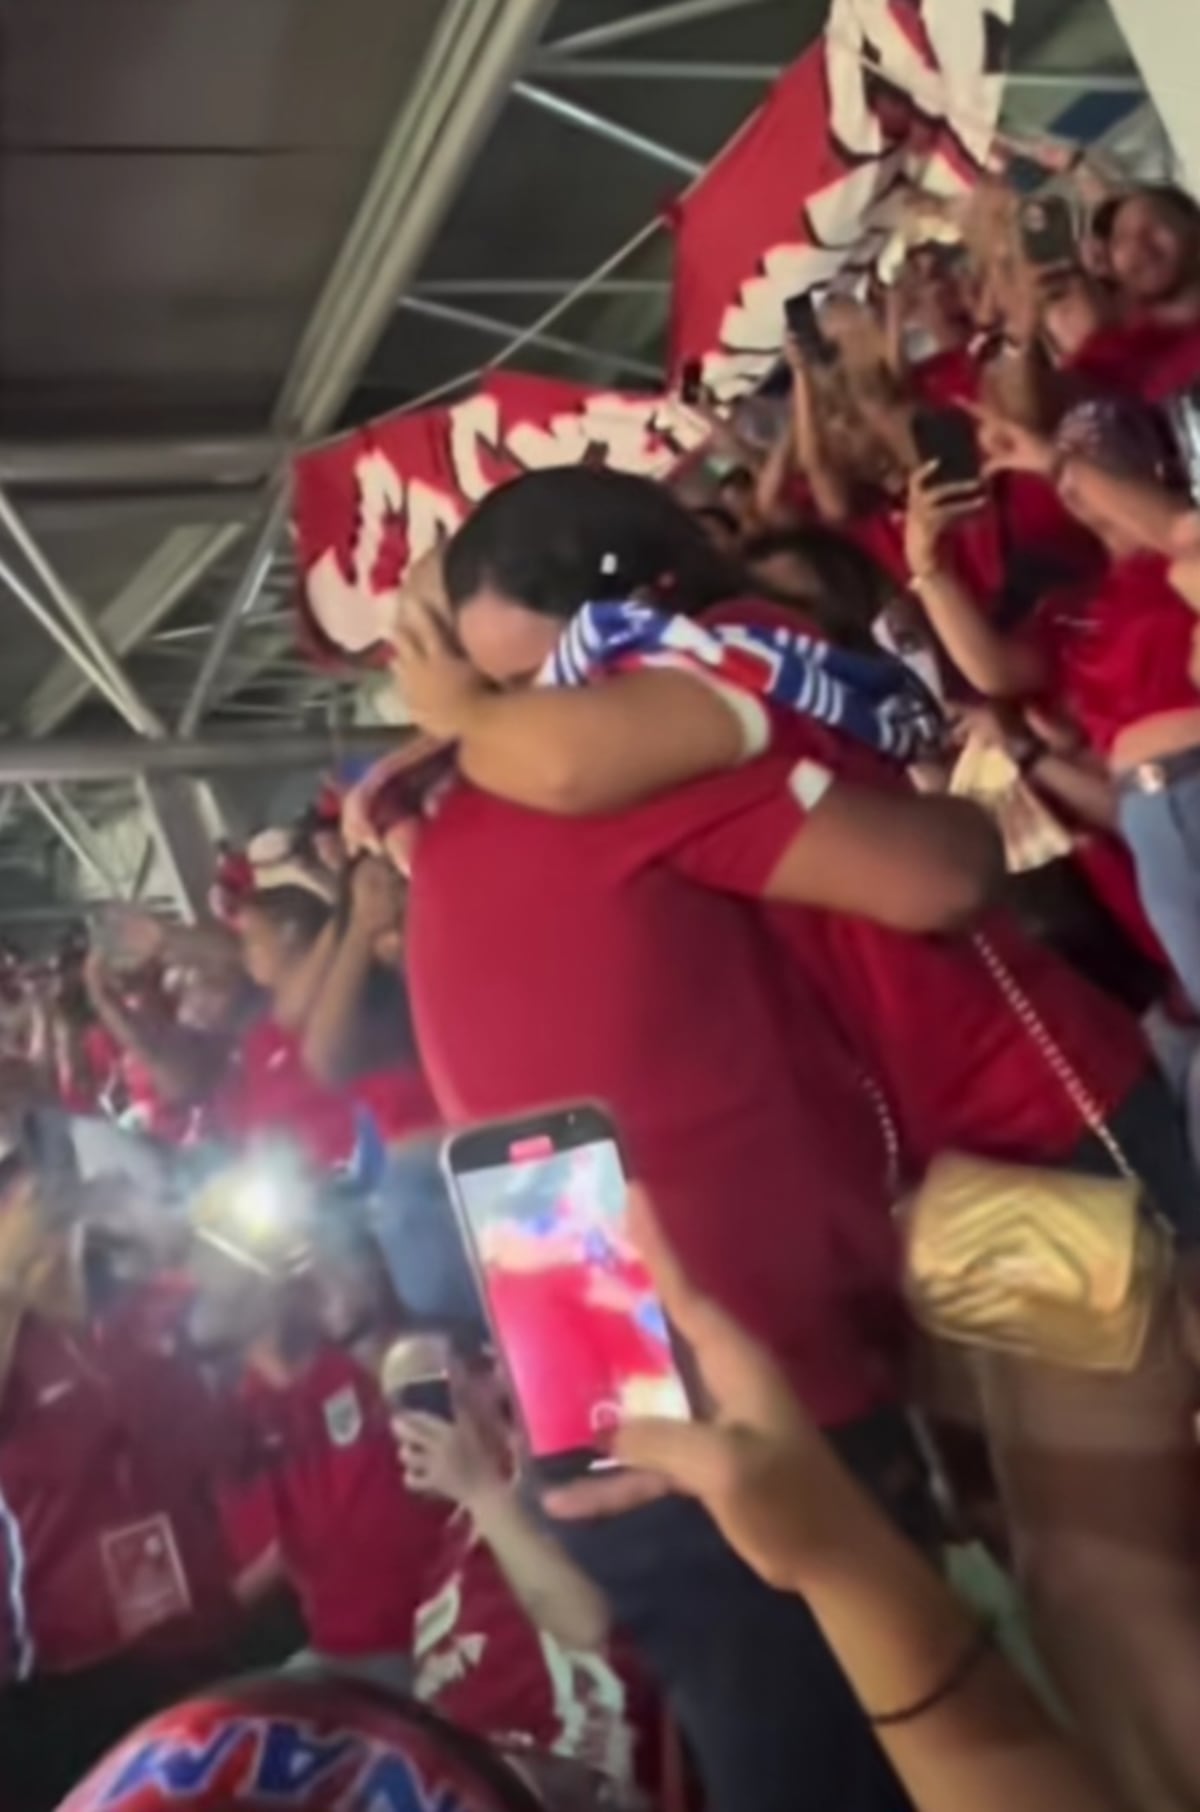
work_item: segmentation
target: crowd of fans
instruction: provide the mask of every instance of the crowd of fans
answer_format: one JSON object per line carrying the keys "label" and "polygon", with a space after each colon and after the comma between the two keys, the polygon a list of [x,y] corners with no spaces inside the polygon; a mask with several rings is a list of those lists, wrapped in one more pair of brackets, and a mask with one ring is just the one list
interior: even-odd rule
{"label": "crowd of fans", "polygon": [[[392,632],[395,680],[420,734],[368,772],[335,775],[302,822],[223,853],[206,923],[189,927],[119,907],[49,963],[5,958],[0,1005],[0,1812],[44,1812],[136,1721],[259,1659],[295,1672],[197,1704],[184,1736],[198,1755],[211,1718],[282,1708],[315,1736],[329,1718],[405,1755],[452,1727],[489,1747],[444,1752],[481,1776],[471,1805],[526,1804],[493,1773],[504,1751],[550,1805],[786,1809],[1191,1807],[1200,1803],[1196,1270],[1200,1209],[1189,1072],[1200,1033],[1200,522],[1189,488],[1200,397],[1200,206],[1177,189],[1111,189],[1073,168],[1050,203],[988,178],[951,220],[918,197],[895,281],[790,309],[786,365],[761,395],[727,409],[699,393],[713,436],[668,485],[587,467],[542,472],[497,489],[406,587]],[[436,1162],[441,1130],[574,1099],[606,1102],[653,1209],[640,1219],[667,1305],[707,1384],[710,1420],[622,1434],[624,1469],[538,1503],[523,1480],[513,1416]],[[898,1210],[949,1153],[1066,1176],[1136,1179],[1143,1193],[1144,1317],[1127,1362],[917,1336]],[[997,1578],[1039,1707],[932,1566],[952,1548]],[[413,1407],[406,1386],[449,1377],[451,1419]],[[1012,1283],[1022,1255],[1003,1232],[985,1257]],[[389,1694],[347,1710],[330,1680]],[[209,1805],[243,1804],[214,1772]]]}

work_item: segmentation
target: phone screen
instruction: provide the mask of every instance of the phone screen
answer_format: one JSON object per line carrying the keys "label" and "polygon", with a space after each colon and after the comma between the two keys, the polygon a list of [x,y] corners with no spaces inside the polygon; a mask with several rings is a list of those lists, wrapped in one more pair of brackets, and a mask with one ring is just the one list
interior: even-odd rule
{"label": "phone screen", "polygon": [[981,483],[981,462],[975,423],[964,411],[952,407],[943,409],[926,408],[915,411],[912,425],[913,437],[922,463],[937,463],[936,482],[940,485]]}
{"label": "phone screen", "polygon": [[535,1463],[560,1462],[567,1471],[604,1463],[605,1437],[627,1419],[644,1415],[688,1419],[689,1401],[674,1362],[667,1322],[648,1271],[629,1237],[626,1215],[626,1182],[615,1138],[595,1135],[602,1116],[588,1110],[547,1119],[544,1131],[521,1127],[495,1161],[461,1166],[455,1159],[480,1138],[478,1134],[451,1143],[449,1168],[474,1252],[490,1317]]}
{"label": "phone screen", "polygon": [[1020,220],[1022,243],[1028,261],[1035,266],[1044,267],[1074,263],[1077,249],[1074,221],[1069,204],[1062,196],[1053,195],[1028,201],[1022,210]]}

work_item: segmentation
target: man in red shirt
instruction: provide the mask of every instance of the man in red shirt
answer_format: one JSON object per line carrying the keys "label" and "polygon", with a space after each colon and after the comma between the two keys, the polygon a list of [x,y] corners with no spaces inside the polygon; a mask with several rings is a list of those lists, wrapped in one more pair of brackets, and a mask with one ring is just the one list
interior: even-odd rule
{"label": "man in red shirt", "polygon": [[[313,1652],[332,1666],[405,1687],[410,1679],[414,1620],[425,1566],[441,1538],[445,1514],[405,1488],[380,1387],[371,1372],[322,1332],[317,1279],[310,1270],[318,1230],[303,1176],[268,1177],[249,1161],[212,1182],[192,1209],[198,1237],[193,1263],[196,1337],[208,1350],[234,1356],[241,1371],[225,1410],[227,1464],[267,1499],[283,1569],[298,1596]],[[278,1215],[259,1191],[278,1189]]]}
{"label": "man in red shirt", "polygon": [[[886,1151],[878,1121],[816,996],[807,1002],[807,1041],[787,1035],[767,936],[733,893],[762,891],[805,825],[804,779],[791,762],[764,761],[611,819],[567,820],[524,811],[460,784],[421,834],[414,863],[409,925],[410,974],[422,1053],[439,1105],[452,1123],[513,1113],[540,1101],[591,1097],[611,1104],[636,1173],[651,1185],[666,1229],[701,1287],[770,1344],[817,1419],[834,1431],[896,1403],[897,1260],[889,1216]],[[884,1806],[894,1790],[803,1611],[752,1583],[693,1507],[671,1503],[568,1533],[575,1554],[603,1585],[667,1690],[700,1757],[714,1807]]]}

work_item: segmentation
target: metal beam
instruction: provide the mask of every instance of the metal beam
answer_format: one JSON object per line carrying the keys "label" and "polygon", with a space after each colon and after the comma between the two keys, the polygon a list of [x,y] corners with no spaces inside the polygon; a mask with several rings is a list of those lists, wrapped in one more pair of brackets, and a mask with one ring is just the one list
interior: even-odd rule
{"label": "metal beam", "polygon": [[0,441],[0,485],[54,489],[161,491],[213,487],[243,487],[257,485],[278,465],[281,449],[277,440],[249,436],[189,440],[136,438],[128,440],[78,441]]}
{"label": "metal beam", "polygon": [[[109,898],[78,899],[14,905],[0,902],[0,924],[35,926],[45,924],[55,924],[93,918],[108,911],[114,906],[128,904],[116,896]],[[144,909],[171,912],[175,909],[175,902],[168,899],[147,899],[141,903]]]}
{"label": "metal beam", "polygon": [[[504,340],[510,339],[519,325],[484,313],[436,300],[427,296],[409,295],[401,298],[399,307],[408,312]],[[542,331],[532,334],[527,342],[588,363],[603,363],[658,383],[662,380],[661,366],[616,349],[584,344]]]}
{"label": "metal beam", "polygon": [[553,7],[554,0],[447,0],[433,43],[409,79],[408,98],[397,119],[276,401],[275,422],[284,434],[304,437],[322,433],[333,423],[392,314],[396,298],[414,278],[520,68],[524,65]]}
{"label": "metal beam", "polygon": [[187,739],[133,737],[23,741],[0,739],[0,785],[85,780],[129,779],[140,774],[176,774],[203,775],[317,765],[347,757],[370,756],[393,752],[408,733],[395,729],[346,729],[336,732],[293,732],[284,736],[243,734]]}
{"label": "metal beam", "polygon": [[[416,285],[408,294],[408,298],[449,297],[558,296],[573,292],[586,277],[536,279],[484,277],[474,278],[433,280]],[[611,278],[588,286],[587,293],[606,297],[657,296],[670,289],[670,278]]]}
{"label": "metal beam", "polygon": [[564,56],[551,49],[533,60],[531,74],[571,81],[588,80],[684,81],[770,83],[781,75],[786,65],[773,62],[715,62],[678,59],[618,59]]}
{"label": "metal beam", "polygon": [[690,178],[699,177],[705,165],[645,135],[608,118],[574,101],[526,81],[516,81],[513,86],[513,94],[560,120]]}
{"label": "metal beam", "polygon": [[287,524],[291,489],[282,477],[275,485],[255,535],[243,569],[212,631],[212,638],[191,692],[181,713],[178,726],[180,735],[189,737],[197,728],[243,620],[252,612],[271,572]]}
{"label": "metal beam", "polygon": [[[108,645],[121,655],[137,647],[175,608],[180,601],[237,542],[245,531],[241,523],[214,528],[186,527],[172,531],[98,616],[97,627]],[[23,729],[36,736],[49,734],[88,696],[88,683],[73,660],[62,660],[35,690],[22,714]]]}
{"label": "metal beam", "polygon": [[[149,735],[161,734],[162,727],[154,712],[140,697],[95,626],[86,609],[63,582],[5,493],[0,487],[0,524],[6,529],[65,621],[72,636],[67,651],[91,678],[94,671],[104,676],[107,694],[133,728]],[[81,657],[85,654],[89,658],[86,667]]]}
{"label": "metal beam", "polygon": [[113,892],[117,891],[114,879],[93,851],[48,799],[44,797],[36,785],[26,782],[21,789],[29,803],[81,866],[93,875],[103,887]]}
{"label": "metal beam", "polygon": [[1077,71],[1037,70],[1033,71],[1010,71],[1005,78],[1006,86],[1011,89],[1080,89],[1096,93],[1145,93],[1145,84],[1139,72],[1119,73],[1101,73]]}
{"label": "metal beam", "polygon": [[553,56],[583,56],[595,50],[694,23],[698,20],[723,14],[757,4],[763,0],[675,0],[674,4],[640,10],[630,17],[616,19],[608,24],[590,28],[551,43],[545,49]]}
{"label": "metal beam", "polygon": [[136,727],[132,716],[119,692],[111,686],[105,674],[75,641],[55,614],[10,563],[0,554],[0,580],[63,651],[71,662],[132,727]]}

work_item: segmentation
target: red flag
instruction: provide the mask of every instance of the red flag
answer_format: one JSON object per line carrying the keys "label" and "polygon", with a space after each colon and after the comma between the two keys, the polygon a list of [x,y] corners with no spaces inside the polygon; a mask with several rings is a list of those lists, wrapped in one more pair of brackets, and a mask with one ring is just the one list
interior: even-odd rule
{"label": "red flag", "polygon": [[783,305],[788,297],[874,263],[896,226],[896,195],[901,180],[952,189],[968,185],[990,141],[1000,98],[1000,61],[1012,0],[832,0],[826,33],[781,78],[761,108],[678,205],[670,365],[675,373],[699,359],[705,380],[720,395],[735,395],[756,385],[777,360],[783,336]]}
{"label": "red flag", "polygon": [[294,516],[303,581],[302,632],[310,650],[320,657],[371,661],[384,655],[401,582],[410,562],[439,545],[488,491],[525,471],[589,460],[623,470],[661,477],[708,435],[708,425],[673,398],[609,391],[517,373],[495,373],[471,396],[452,406],[384,417],[342,439],[300,456],[294,467]]}

